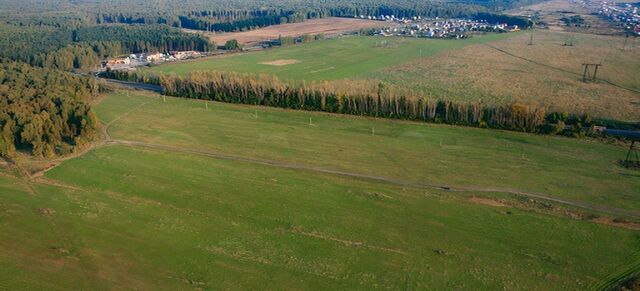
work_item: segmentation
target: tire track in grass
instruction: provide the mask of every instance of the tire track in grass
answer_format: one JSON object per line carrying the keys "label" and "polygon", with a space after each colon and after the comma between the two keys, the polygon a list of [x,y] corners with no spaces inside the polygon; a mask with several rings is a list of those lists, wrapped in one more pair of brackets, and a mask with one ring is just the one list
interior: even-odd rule
{"label": "tire track in grass", "polygon": [[424,188],[452,192],[500,193],[512,194],[518,196],[534,198],[603,213],[614,215],[630,216],[640,218],[640,211],[623,209],[590,203],[559,198],[549,194],[545,193],[530,192],[521,190],[505,188],[490,188],[463,186],[442,185],[421,181],[413,181],[387,177],[324,168],[312,166],[265,159],[261,159],[218,152],[196,149],[176,147],[157,143],[153,143],[125,140],[110,140],[106,145],[118,145],[136,147],[140,147],[165,151],[192,154],[218,159],[244,162],[274,167],[296,170],[302,170],[366,180],[380,182],[400,186],[416,188]]}
{"label": "tire track in grass", "polygon": [[112,141],[111,137],[109,133],[109,129],[114,123],[123,118],[147,104],[152,101],[148,101],[142,103],[138,105],[109,122],[102,127],[102,133],[104,138],[98,141],[94,141],[88,146],[84,148],[80,151],[60,158],[55,159],[50,161],[51,165],[43,169],[33,173],[29,174],[24,174],[28,179],[33,180],[40,178],[47,172],[51,170],[61,164],[62,162],[82,156],[94,149],[102,146],[111,142]]}
{"label": "tire track in grass", "polygon": [[639,275],[640,275],[640,250],[639,250],[629,256],[632,263],[629,265],[622,265],[618,266],[601,281],[593,284],[589,286],[589,290],[614,290],[622,284],[627,280]]}
{"label": "tire track in grass", "polygon": [[111,141],[112,140],[110,135],[109,132],[110,127],[116,122],[125,117],[134,111],[138,110],[139,109],[150,102],[151,101],[147,101],[140,104],[117,117],[112,120],[103,127],[103,132],[105,139],[107,143]]}

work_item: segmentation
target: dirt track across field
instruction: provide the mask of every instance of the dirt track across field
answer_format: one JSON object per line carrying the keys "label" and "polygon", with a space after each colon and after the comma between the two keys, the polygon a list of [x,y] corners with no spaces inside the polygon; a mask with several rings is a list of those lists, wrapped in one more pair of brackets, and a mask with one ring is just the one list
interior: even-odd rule
{"label": "dirt track across field", "polygon": [[[237,161],[281,168],[307,171],[324,174],[334,175],[395,185],[405,187],[432,189],[450,192],[469,193],[503,193],[557,203],[565,205],[608,214],[621,216],[640,217],[640,211],[623,209],[584,202],[558,198],[551,194],[530,192],[514,189],[496,187],[492,188],[446,185],[433,184],[427,181],[413,181],[383,176],[379,176],[353,172],[329,169],[313,166],[266,159],[234,155],[221,152],[171,146],[159,143],[152,143],[140,141],[113,139],[109,132],[110,127],[119,120],[136,110],[146,105],[149,102],[144,102],[105,124],[102,129],[104,138],[101,142],[76,154],[55,160],[46,168],[30,175],[30,179],[42,178],[46,172],[54,168],[66,160],[76,158],[87,153],[93,149],[104,146],[117,145],[153,149],[162,151],[198,155],[216,159]],[[484,204],[489,204],[483,199]]]}
{"label": "dirt track across field", "polygon": [[341,18],[331,17],[329,18],[315,19],[302,22],[270,26],[254,30],[242,32],[221,33],[203,32],[191,30],[186,31],[197,33],[202,33],[215,43],[220,45],[231,39],[236,39],[240,43],[244,45],[256,44],[262,41],[276,39],[280,36],[285,37],[294,37],[306,34],[313,35],[317,34],[334,35],[355,31],[368,28],[381,27],[385,25],[385,22],[350,18]]}
{"label": "dirt track across field", "polygon": [[632,210],[623,209],[593,204],[588,202],[576,201],[558,198],[550,194],[523,191],[515,189],[503,188],[490,188],[474,187],[454,186],[433,184],[425,181],[412,181],[382,176],[378,176],[352,172],[329,169],[307,165],[298,164],[279,161],[227,154],[226,153],[178,147],[161,144],[127,140],[111,140],[105,145],[117,145],[152,149],[170,152],[183,153],[203,156],[216,159],[237,161],[262,165],[281,168],[307,171],[325,174],[336,175],[345,177],[384,183],[405,187],[432,189],[441,190],[449,192],[480,193],[503,193],[540,200],[553,202],[565,205],[613,215],[619,215],[636,217],[640,217],[640,212]]}

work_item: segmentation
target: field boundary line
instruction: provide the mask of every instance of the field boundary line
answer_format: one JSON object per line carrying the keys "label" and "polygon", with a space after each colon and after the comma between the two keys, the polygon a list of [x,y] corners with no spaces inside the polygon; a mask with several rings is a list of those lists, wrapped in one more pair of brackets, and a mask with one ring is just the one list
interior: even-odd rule
{"label": "field boundary line", "polygon": [[112,124],[125,117],[132,112],[140,108],[145,105],[152,101],[148,101],[142,103],[138,105],[107,123],[102,126],[103,139],[96,140],[84,147],[79,151],[66,156],[57,158],[50,161],[51,165],[40,170],[25,176],[31,180],[37,179],[43,177],[45,173],[53,169],[59,165],[63,162],[67,160],[74,159],[82,156],[88,153],[92,150],[100,147],[111,142],[111,137],[108,131]]}
{"label": "field boundary line", "polygon": [[117,117],[112,120],[106,124],[103,128],[103,133],[105,137],[105,142],[108,142],[112,140],[110,135],[108,131],[109,131],[110,127],[116,122],[125,117],[134,111],[135,111],[140,108],[149,103],[151,101],[147,101],[140,104],[131,109]]}
{"label": "field boundary line", "polygon": [[545,193],[530,192],[515,189],[503,188],[493,188],[462,186],[440,185],[422,181],[413,181],[346,171],[336,170],[313,166],[298,164],[266,159],[262,159],[211,151],[187,148],[183,148],[161,144],[126,140],[110,140],[106,145],[118,145],[149,148],[171,152],[177,152],[198,155],[218,159],[244,162],[274,167],[297,170],[302,170],[367,180],[408,187],[433,189],[450,192],[504,193],[518,196],[534,198],[585,209],[614,215],[618,215],[640,217],[640,212],[632,210],[624,209],[593,204],[588,202],[582,202],[559,198]]}

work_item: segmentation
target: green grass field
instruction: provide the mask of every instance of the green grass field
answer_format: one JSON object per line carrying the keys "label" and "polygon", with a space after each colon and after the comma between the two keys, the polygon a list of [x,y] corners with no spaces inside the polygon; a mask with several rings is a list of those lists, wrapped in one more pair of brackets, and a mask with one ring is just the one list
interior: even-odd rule
{"label": "green grass field", "polygon": [[[499,193],[453,192],[397,185],[378,181],[230,159],[222,159],[172,150],[114,144],[102,147],[64,163],[46,173],[44,178],[31,181],[2,174],[0,178],[0,289],[454,289],[584,290],[601,288],[631,270],[640,270],[640,232],[516,207],[499,207],[470,203],[469,196],[476,195],[513,200],[511,196]],[[208,104],[192,100],[113,94],[96,107],[102,122],[113,123],[109,130],[111,138],[279,162],[411,180],[479,187],[504,187],[550,192],[559,197],[629,209],[638,209],[638,173],[619,168],[615,163],[625,150],[615,146],[571,139],[551,138],[514,133],[223,104]]]}
{"label": "green grass field", "polygon": [[[175,63],[155,67],[150,71],[183,75],[195,70],[231,71],[245,73],[270,74],[275,75],[284,80],[290,79],[310,81],[333,80],[365,76],[380,69],[405,63],[415,59],[427,57],[443,52],[457,49],[470,45],[508,38],[516,34],[491,34],[457,41],[448,40],[396,38],[362,37],[346,37],[321,41],[300,45],[257,52],[232,55],[185,62]],[[294,60],[299,63],[280,66],[263,64],[280,60]]]}
{"label": "green grass field", "polygon": [[463,127],[351,117],[318,113],[291,111],[265,107],[238,106],[220,103],[209,103],[207,110],[203,101],[167,97],[165,104],[161,98],[146,97],[126,98],[108,98],[97,110],[100,116],[109,121],[124,111],[134,109],[133,113],[126,115],[109,129],[114,139],[141,141],[291,163],[318,166],[325,168],[444,185],[483,188],[506,188],[545,193],[568,199],[628,209],[640,209],[640,173],[620,167],[616,162],[625,156],[627,148],[581,140]]}

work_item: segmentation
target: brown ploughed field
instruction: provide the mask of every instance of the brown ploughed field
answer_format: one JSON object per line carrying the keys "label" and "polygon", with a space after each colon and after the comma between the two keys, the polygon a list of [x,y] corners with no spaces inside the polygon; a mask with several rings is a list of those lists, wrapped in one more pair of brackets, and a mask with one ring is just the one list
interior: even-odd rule
{"label": "brown ploughed field", "polygon": [[280,36],[285,37],[294,37],[306,34],[314,35],[317,34],[334,35],[369,28],[385,26],[385,22],[350,18],[341,18],[332,17],[328,18],[316,19],[298,23],[292,23],[270,26],[254,30],[241,32],[221,33],[204,32],[189,30],[192,32],[202,33],[216,44],[224,44],[227,40],[235,39],[243,45],[254,44],[267,40],[276,39]]}

